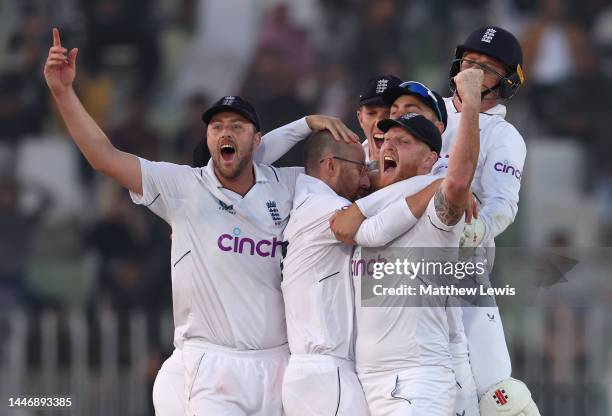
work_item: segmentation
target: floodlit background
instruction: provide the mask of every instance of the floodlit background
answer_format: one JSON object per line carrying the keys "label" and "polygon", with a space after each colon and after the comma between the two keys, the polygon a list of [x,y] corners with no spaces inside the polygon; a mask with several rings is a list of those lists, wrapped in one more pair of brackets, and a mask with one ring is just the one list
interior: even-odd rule
{"label": "floodlit background", "polygon": [[[0,0],[0,414],[42,414],[8,408],[8,397],[71,397],[73,407],[44,414],[152,416],[151,391],[157,369],[172,350],[172,337],[169,227],[146,209],[132,205],[126,192],[90,169],[68,137],[47,92],[41,69],[51,42],[51,26],[60,26],[64,47],[80,47],[76,87],[82,101],[118,148],[151,159],[190,164],[195,145],[203,138],[202,110],[222,95],[239,94],[254,102],[266,131],[311,113],[339,116],[359,133],[355,115],[359,92],[371,76],[388,73],[427,83],[444,95],[448,93],[448,72],[454,46],[476,28],[490,23],[512,30],[523,43],[527,84],[509,104],[509,119],[522,133],[528,147],[519,214],[515,223],[497,240],[500,245],[527,247],[596,247],[610,260],[612,241],[612,104],[612,2],[608,0],[360,0]],[[575,274],[568,280],[584,294],[579,303],[551,294],[546,307],[525,308],[510,305],[502,309],[516,376],[527,380],[544,415],[612,415],[612,267],[602,262],[591,278]],[[284,161],[288,164],[299,160],[299,151]],[[596,292],[598,301],[583,302]]]}

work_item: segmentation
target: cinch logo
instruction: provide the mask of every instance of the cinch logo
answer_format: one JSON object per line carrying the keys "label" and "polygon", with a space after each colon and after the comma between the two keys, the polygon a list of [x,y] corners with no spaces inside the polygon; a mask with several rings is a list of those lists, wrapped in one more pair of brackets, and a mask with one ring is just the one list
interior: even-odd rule
{"label": "cinch logo", "polygon": [[505,161],[495,163],[494,168],[496,171],[504,173],[508,173],[520,180],[521,180],[521,178],[522,172],[511,165],[509,163],[506,159]]}
{"label": "cinch logo", "polygon": [[370,276],[374,276],[374,264],[379,263],[387,263],[387,260],[379,255],[378,254],[378,258],[372,258],[367,260],[362,258],[357,259],[353,258],[351,261],[351,273],[353,277],[356,277],[364,275]]}
{"label": "cinch logo", "polygon": [[275,257],[277,252],[281,253],[284,242],[278,240],[274,237],[272,241],[268,240],[264,240],[256,241],[248,237],[241,237],[241,230],[239,227],[235,227],[232,232],[232,234],[224,234],[220,235],[217,241],[219,249],[226,252],[232,252],[242,254],[247,253],[252,256],[255,255],[262,257]]}

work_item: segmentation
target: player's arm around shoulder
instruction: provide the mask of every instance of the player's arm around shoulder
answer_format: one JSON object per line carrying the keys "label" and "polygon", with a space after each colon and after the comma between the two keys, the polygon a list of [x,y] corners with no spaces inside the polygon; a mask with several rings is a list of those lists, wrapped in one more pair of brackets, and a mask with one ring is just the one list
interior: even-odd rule
{"label": "player's arm around shoulder", "polygon": [[261,142],[254,155],[255,161],[267,164],[273,163],[289,151],[299,142],[308,138],[312,132],[323,130],[329,130],[335,140],[343,140],[348,143],[353,142],[359,142],[359,137],[344,124],[340,118],[321,115],[309,115],[300,119],[275,129],[265,134],[262,138]]}
{"label": "player's arm around shoulder", "polygon": [[120,151],[114,147],[105,134],[87,112],[74,91],[73,84],[76,74],[76,61],[78,49],[74,48],[69,51],[62,47],[59,30],[54,27],[53,32],[53,43],[50,48],[44,69],[44,75],[55,102],[73,140],[93,168],[116,180],[119,184],[136,193],[142,194],[142,183],[139,159],[131,154]]}
{"label": "player's arm around shoulder", "polygon": [[457,86],[457,91],[462,101],[462,108],[461,117],[456,139],[451,150],[448,165],[448,173],[434,197],[434,203],[436,215],[442,224],[449,226],[457,225],[463,216],[468,198],[478,159],[480,146],[479,113],[483,80],[483,70],[472,68],[460,72],[455,77],[455,82]]}

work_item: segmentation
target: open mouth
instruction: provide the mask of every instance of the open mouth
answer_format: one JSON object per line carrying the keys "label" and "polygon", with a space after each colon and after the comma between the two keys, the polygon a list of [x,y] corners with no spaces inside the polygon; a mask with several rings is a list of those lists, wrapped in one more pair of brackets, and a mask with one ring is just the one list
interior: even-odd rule
{"label": "open mouth", "polygon": [[386,173],[390,173],[394,171],[397,167],[397,163],[395,159],[388,155],[384,157],[383,162],[383,171]]}
{"label": "open mouth", "polygon": [[382,134],[374,134],[373,137],[376,148],[380,149],[382,146],[384,142],[384,135]]}
{"label": "open mouth", "polygon": [[220,151],[222,159],[227,162],[231,162],[235,156],[236,152],[234,145],[230,144],[224,144],[220,146]]}

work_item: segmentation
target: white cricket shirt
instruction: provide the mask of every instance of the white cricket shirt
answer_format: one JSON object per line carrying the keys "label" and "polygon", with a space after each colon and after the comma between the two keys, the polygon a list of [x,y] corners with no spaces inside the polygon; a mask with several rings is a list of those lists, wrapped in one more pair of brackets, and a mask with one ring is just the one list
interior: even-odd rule
{"label": "white cricket shirt", "polygon": [[353,361],[353,337],[354,315],[353,290],[350,272],[350,265],[353,248],[336,240],[329,226],[329,219],[337,210],[350,205],[349,201],[339,196],[323,181],[301,173],[298,178],[291,216],[285,231],[285,238],[288,243],[287,254],[283,261],[283,274],[282,289],[285,302],[285,310],[289,347],[292,354],[325,354]]}
{"label": "white cricket shirt", "polygon": [[[519,193],[524,162],[526,155],[526,147],[523,139],[519,132],[509,123],[505,119],[506,109],[504,105],[499,104],[485,112],[479,114],[480,138],[480,151],[477,165],[471,188],[479,203],[479,218],[485,223],[485,231],[482,246],[494,246],[493,239],[500,234],[513,222],[518,210]],[[438,162],[434,165],[432,172],[436,174],[447,168],[449,155],[459,127],[461,114],[455,107],[451,97],[444,98],[448,116],[447,126],[442,136],[442,148]]]}
{"label": "white cricket shirt", "polygon": [[167,222],[172,228],[171,266],[175,333],[175,347],[180,348],[185,339],[196,339],[239,350],[272,348],[286,343],[286,331],[283,302],[280,285],[281,275],[280,265],[283,247],[282,231],[287,223],[292,203],[296,177],[300,170],[292,168],[278,169],[254,163],[255,184],[245,196],[229,198],[215,174],[212,159],[205,168],[194,168],[162,162],[153,162],[141,158],[143,196],[131,192],[132,201],[144,205]]}
{"label": "white cricket shirt", "polygon": [[[356,342],[356,366],[359,373],[382,371],[433,365],[446,367],[452,369],[449,334],[453,329],[454,321],[449,327],[449,318],[443,303],[438,307],[423,306],[419,307],[400,307],[396,306],[368,307],[361,306],[361,279],[373,278],[364,272],[368,265],[360,265],[362,248],[358,247],[355,251],[351,268],[355,279],[355,294],[357,333]],[[453,226],[447,226],[440,221],[435,211],[434,198],[432,198],[424,214],[410,230],[386,246],[406,248],[406,258],[411,258],[411,250],[426,247],[458,247],[459,241],[464,225],[463,219]]]}

